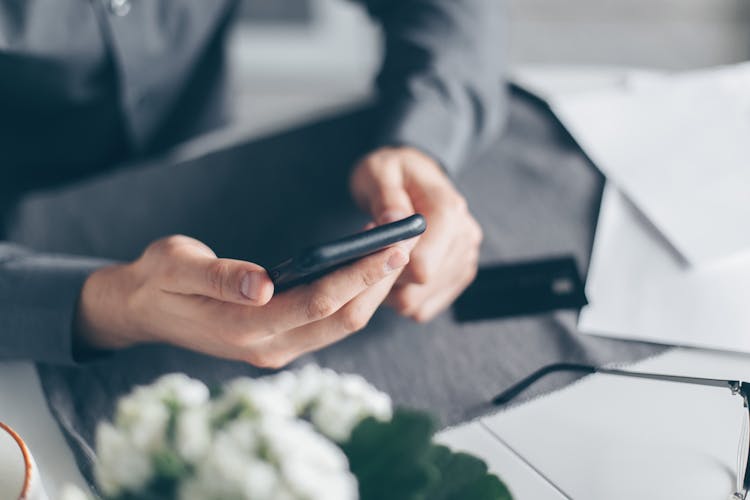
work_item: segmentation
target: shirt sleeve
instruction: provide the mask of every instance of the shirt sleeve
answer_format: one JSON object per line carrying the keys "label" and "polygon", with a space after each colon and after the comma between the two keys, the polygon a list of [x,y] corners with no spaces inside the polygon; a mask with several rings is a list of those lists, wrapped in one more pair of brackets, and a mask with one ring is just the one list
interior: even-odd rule
{"label": "shirt sleeve", "polygon": [[58,364],[71,364],[75,362],[73,352],[73,323],[79,295],[84,282],[94,270],[112,263],[104,260],[82,257],[35,253],[16,245],[0,242],[0,360],[10,360],[19,359]]}
{"label": "shirt sleeve", "polygon": [[437,160],[452,174],[457,174],[471,156],[477,154],[497,136],[505,118],[505,94],[503,80],[505,67],[503,5],[501,0],[363,0],[369,11],[382,25],[385,36],[385,57],[377,79],[379,123],[378,145],[409,145],[421,149]]}

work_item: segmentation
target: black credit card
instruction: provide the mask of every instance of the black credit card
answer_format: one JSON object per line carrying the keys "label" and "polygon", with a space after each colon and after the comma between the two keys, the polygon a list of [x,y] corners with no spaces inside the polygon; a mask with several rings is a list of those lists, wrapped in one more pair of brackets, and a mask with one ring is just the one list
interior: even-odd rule
{"label": "black credit card", "polygon": [[564,309],[578,310],[588,303],[585,296],[584,287],[574,258],[570,256],[500,264],[480,267],[477,276],[473,282],[456,301],[453,307],[454,317],[460,322],[535,314]]}

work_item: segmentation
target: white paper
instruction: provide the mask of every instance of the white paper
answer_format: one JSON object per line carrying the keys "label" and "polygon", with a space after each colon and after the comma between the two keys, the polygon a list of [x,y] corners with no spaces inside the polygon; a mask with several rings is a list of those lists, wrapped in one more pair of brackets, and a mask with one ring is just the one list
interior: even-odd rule
{"label": "white paper", "polygon": [[[742,400],[725,389],[601,375],[593,375],[565,388],[482,420],[506,445],[515,450],[571,498],[577,500],[728,500],[735,484],[737,451],[743,413]],[[750,361],[746,355],[679,349],[628,367],[630,370],[704,377],[747,380],[750,375]]]}
{"label": "white paper", "polygon": [[607,336],[650,341],[660,343],[746,352],[750,352],[750,252],[711,265],[695,268],[684,266],[664,242],[662,236],[609,182],[604,193],[586,286],[589,303],[581,312],[578,325],[581,332]]}
{"label": "white paper", "polygon": [[623,88],[636,84],[647,84],[654,80],[668,76],[664,72],[646,68],[590,65],[577,65],[536,64],[521,66],[513,69],[509,77],[512,83],[550,103],[564,96],[601,90],[610,90],[616,88]]}
{"label": "white paper", "polygon": [[750,249],[750,63],[669,77],[650,78],[632,85],[581,93],[566,93],[550,99],[552,108],[589,157],[639,208],[690,264],[702,264]]}

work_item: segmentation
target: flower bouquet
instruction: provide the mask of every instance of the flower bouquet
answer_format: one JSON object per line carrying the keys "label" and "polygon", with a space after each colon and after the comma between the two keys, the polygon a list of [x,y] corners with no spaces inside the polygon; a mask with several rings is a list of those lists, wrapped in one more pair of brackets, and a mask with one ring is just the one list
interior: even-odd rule
{"label": "flower bouquet", "polygon": [[[510,493],[497,477],[488,473],[485,462],[465,453],[456,453],[432,441],[436,425],[426,413],[392,408],[390,398],[356,375],[343,375],[311,365],[297,372],[284,372],[260,379],[241,378],[228,382],[213,394],[203,383],[181,374],[165,375],[149,386],[138,387],[118,402],[113,423],[101,423],[97,429],[95,478],[98,492],[105,500],[373,500],[378,499],[409,500],[435,499],[510,500]],[[74,488],[65,490],[64,500],[89,498]]]}

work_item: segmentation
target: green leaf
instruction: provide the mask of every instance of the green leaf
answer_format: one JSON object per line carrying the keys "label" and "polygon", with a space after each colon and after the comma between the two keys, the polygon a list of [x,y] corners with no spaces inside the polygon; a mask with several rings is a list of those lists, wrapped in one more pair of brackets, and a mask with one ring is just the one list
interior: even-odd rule
{"label": "green leaf", "polygon": [[340,446],[349,459],[350,467],[358,480],[361,500],[512,500],[507,488],[495,475],[489,474],[486,464],[480,459],[465,453],[457,453],[444,446],[433,444],[432,438],[436,428],[434,420],[427,413],[398,409],[390,422],[381,422],[372,418],[362,421],[353,431],[349,441]]}
{"label": "green leaf", "polygon": [[189,470],[188,464],[187,464],[179,457],[175,451],[171,450],[164,450],[153,455],[153,464],[155,472],[155,476],[166,479],[173,479],[178,480],[188,474]]}
{"label": "green leaf", "polygon": [[495,475],[488,474],[476,480],[471,484],[466,486],[458,495],[451,498],[456,500],[470,498],[474,500],[512,500],[512,495],[504,483]]}
{"label": "green leaf", "polygon": [[444,446],[434,444],[431,451],[434,464],[439,468],[441,480],[433,486],[427,497],[433,500],[462,500],[468,498],[475,500],[510,500],[511,496],[507,488],[496,476],[489,474],[486,463],[480,459],[466,453],[454,452]]}
{"label": "green leaf", "polygon": [[426,414],[398,409],[390,422],[382,422],[369,418],[360,423],[353,431],[350,440],[341,446],[349,460],[351,469],[359,481],[361,500],[374,500],[384,498],[396,500],[423,500],[430,484],[438,480],[438,471],[429,459],[430,441],[435,429],[434,421]]}

